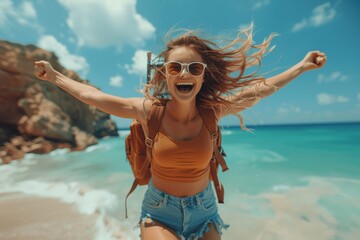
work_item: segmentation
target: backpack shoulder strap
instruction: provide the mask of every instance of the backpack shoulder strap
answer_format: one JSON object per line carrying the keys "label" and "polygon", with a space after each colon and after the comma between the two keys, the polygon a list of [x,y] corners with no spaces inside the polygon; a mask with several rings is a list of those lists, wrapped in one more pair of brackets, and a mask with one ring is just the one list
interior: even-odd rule
{"label": "backpack shoulder strap", "polygon": [[147,139],[153,141],[160,128],[162,122],[162,118],[165,110],[166,104],[166,102],[161,100],[158,100],[158,99],[153,102],[149,117],[147,120],[148,131],[148,135]]}
{"label": "backpack shoulder strap", "polygon": [[219,128],[217,124],[217,120],[214,113],[213,109],[207,108],[199,108],[199,112],[211,136],[213,143],[213,156],[210,162],[210,171],[219,203],[224,203],[224,189],[218,178],[217,171],[217,167],[219,163],[222,167],[222,171],[228,170],[228,167],[223,156],[220,152],[221,144],[221,136]]}
{"label": "backpack shoulder strap", "polygon": [[217,160],[221,166],[223,172],[229,169],[226,163],[224,158],[224,154],[220,152],[221,148],[221,135],[217,120],[215,114],[214,110],[210,108],[201,108],[200,107],[199,112],[211,136],[212,140],[214,144],[214,156]]}
{"label": "backpack shoulder strap", "polygon": [[211,136],[212,140],[217,140],[218,136],[218,133],[217,120],[215,116],[214,110],[210,108],[201,108],[200,107],[199,112]]}
{"label": "backpack shoulder strap", "polygon": [[139,172],[138,176],[141,180],[141,178],[145,177],[145,176],[149,168],[152,156],[152,152],[153,142],[160,128],[165,110],[167,101],[157,99],[153,102],[149,117],[147,120],[147,124],[148,132],[146,139],[145,137],[146,153],[146,158],[144,163],[140,171]]}
{"label": "backpack shoulder strap", "polygon": [[137,175],[136,175],[130,190],[125,199],[125,217],[128,218],[127,209],[127,200],[129,196],[136,188],[139,184],[139,179],[144,179],[149,173],[149,169],[152,157],[152,152],[153,142],[160,128],[166,105],[167,101],[158,99],[154,100],[151,108],[149,117],[147,120],[148,134],[145,139],[146,151],[146,157],[144,162],[142,166]]}

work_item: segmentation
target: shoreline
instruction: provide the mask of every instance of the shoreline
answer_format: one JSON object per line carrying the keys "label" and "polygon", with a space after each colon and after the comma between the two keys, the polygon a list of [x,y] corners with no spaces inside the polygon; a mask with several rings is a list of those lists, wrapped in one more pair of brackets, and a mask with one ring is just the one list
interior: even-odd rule
{"label": "shoreline", "polygon": [[42,240],[51,239],[55,240],[74,239],[93,239],[96,233],[96,226],[97,216],[93,214],[89,215],[82,214],[77,211],[75,205],[62,202],[54,198],[41,197],[15,192],[9,192],[7,193],[0,193],[0,239],[9,240],[29,240],[33,239]]}

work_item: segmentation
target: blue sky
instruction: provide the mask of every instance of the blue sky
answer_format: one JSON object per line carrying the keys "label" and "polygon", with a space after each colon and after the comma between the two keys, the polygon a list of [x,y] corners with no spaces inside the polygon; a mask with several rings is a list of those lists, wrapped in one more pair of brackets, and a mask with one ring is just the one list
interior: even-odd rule
{"label": "blue sky", "polygon": [[[139,96],[138,90],[141,80],[145,80],[146,64],[145,52],[149,50],[156,53],[162,50],[162,37],[171,27],[203,29],[209,35],[232,35],[242,26],[254,22],[254,41],[260,43],[271,33],[275,32],[281,34],[273,40],[274,51],[265,57],[260,72],[264,73],[274,70],[264,76],[269,77],[287,69],[302,59],[309,50],[323,50],[329,58],[325,67],[319,70],[303,74],[283,89],[272,96],[262,100],[254,107],[242,113],[248,125],[295,123],[304,123],[360,121],[360,63],[359,59],[360,53],[359,41],[360,37],[360,2],[340,0],[332,1],[308,0],[297,1],[279,0],[180,0],[149,0],[145,1],[125,0],[35,0],[31,1],[15,0],[0,0],[0,38],[6,40],[23,44],[33,44],[55,52],[64,66],[75,71],[105,92],[124,97]],[[127,127],[130,121],[114,117],[119,127]],[[230,117],[223,120],[223,125],[231,125],[239,123],[235,118]]]}

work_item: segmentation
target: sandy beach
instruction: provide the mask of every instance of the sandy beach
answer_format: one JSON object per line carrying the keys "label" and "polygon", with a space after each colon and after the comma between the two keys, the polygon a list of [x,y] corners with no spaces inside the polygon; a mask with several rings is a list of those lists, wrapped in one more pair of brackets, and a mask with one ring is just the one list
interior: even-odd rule
{"label": "sandy beach", "polygon": [[17,193],[2,193],[0,196],[0,239],[5,240],[46,240],[83,239],[93,239],[95,232],[95,227],[96,216],[92,215],[86,215],[79,213],[73,205],[64,203],[52,198],[45,198]]}

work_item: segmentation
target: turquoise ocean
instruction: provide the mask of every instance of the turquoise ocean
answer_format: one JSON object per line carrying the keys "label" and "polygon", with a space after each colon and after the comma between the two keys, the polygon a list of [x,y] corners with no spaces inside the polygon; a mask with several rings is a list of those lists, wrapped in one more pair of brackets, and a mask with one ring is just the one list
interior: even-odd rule
{"label": "turquoise ocean", "polygon": [[[360,123],[346,123],[342,124],[318,124],[263,126],[253,127],[254,133],[242,131],[239,127],[223,128],[223,146],[227,155],[227,160],[230,170],[219,174],[225,189],[225,204],[219,205],[219,210],[224,222],[230,224],[230,228],[224,232],[223,239],[270,240],[358,240],[360,235]],[[125,220],[124,205],[125,197],[133,181],[131,170],[125,158],[124,140],[129,130],[119,130],[121,137],[101,139],[98,145],[92,146],[81,152],[69,152],[65,148],[45,155],[28,154],[23,160],[0,166],[0,193],[19,192],[35,196],[52,197],[74,205],[82,214],[96,214],[98,217],[95,240],[109,240],[121,235],[123,239],[139,239],[139,229],[135,227],[138,221],[141,203],[146,187],[139,187],[128,199],[129,218]]]}

